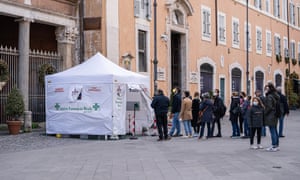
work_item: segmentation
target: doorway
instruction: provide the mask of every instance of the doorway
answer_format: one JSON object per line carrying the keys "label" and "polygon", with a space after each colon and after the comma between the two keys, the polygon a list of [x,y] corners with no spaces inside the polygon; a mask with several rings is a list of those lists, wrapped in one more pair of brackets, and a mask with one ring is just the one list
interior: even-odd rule
{"label": "doorway", "polygon": [[181,37],[180,33],[172,32],[171,35],[171,84],[172,90],[174,87],[178,87],[182,88],[182,60],[181,41]]}

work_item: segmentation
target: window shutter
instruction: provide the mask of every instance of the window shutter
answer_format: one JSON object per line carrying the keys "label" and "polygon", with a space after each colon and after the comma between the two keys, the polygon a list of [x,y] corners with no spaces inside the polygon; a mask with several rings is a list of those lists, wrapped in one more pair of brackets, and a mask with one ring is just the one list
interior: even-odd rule
{"label": "window shutter", "polygon": [[140,1],[138,0],[134,0],[134,15],[135,17],[139,17],[140,15]]}
{"label": "window shutter", "polygon": [[147,13],[146,17],[149,21],[150,20],[152,19],[151,14],[151,10],[152,4],[151,0],[147,0],[147,5],[146,3],[147,9]]}

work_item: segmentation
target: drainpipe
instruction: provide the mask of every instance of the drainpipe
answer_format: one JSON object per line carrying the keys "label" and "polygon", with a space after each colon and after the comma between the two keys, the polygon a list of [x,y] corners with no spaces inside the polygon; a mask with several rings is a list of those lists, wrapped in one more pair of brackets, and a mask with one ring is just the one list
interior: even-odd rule
{"label": "drainpipe", "polygon": [[216,36],[216,46],[218,46],[218,0],[215,0],[215,18],[216,24],[215,22]]}
{"label": "drainpipe", "polygon": [[246,77],[247,91],[247,95],[251,94],[250,93],[250,88],[249,71],[249,26],[248,28],[249,21],[249,17],[248,19],[249,13],[248,11],[249,7],[249,0],[247,0],[246,3]]}
{"label": "drainpipe", "polygon": [[154,58],[153,62],[154,66],[154,94],[156,94],[157,90],[157,66],[158,62],[157,57],[157,2],[158,1],[154,0],[153,7],[154,5]]}
{"label": "drainpipe", "polygon": [[80,0],[79,7],[79,22],[80,20],[79,24],[80,28],[79,32],[80,36],[80,53],[79,57],[80,55],[79,63],[82,63],[84,60],[85,53],[83,52],[85,52],[84,39],[84,26],[83,28],[84,22],[84,0]]}

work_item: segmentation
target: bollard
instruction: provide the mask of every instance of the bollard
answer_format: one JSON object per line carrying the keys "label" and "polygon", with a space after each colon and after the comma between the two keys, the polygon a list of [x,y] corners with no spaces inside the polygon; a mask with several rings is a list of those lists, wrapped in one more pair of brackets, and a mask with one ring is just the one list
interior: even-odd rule
{"label": "bollard", "polygon": [[24,132],[32,132],[32,112],[30,111],[25,111],[24,114]]}

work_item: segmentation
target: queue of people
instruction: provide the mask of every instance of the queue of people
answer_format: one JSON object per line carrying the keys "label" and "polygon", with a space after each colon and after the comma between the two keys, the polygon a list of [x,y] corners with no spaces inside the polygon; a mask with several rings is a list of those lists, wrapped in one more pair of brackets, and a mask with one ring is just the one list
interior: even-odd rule
{"label": "queue of people", "polygon": [[[183,96],[181,93],[181,89],[177,87],[173,91],[174,94],[171,101],[171,112],[169,112],[170,99],[166,97],[161,89],[158,90],[158,94],[154,97],[151,105],[154,110],[156,115],[159,137],[158,141],[164,140],[168,140],[172,137],[182,136],[186,138],[198,137],[199,140],[215,137],[222,138],[221,125],[221,121],[227,109],[223,101],[219,96],[219,89],[214,90],[211,97],[210,93],[206,92],[201,94],[199,92],[195,92],[193,97],[191,96],[189,91],[184,91]],[[283,133],[284,117],[289,114],[289,109],[286,98],[281,92],[281,88],[279,87],[275,88],[273,84],[270,82],[264,87],[264,93],[260,90],[256,90],[253,98],[244,92],[232,92],[230,105],[228,111],[232,129],[232,133],[231,138],[250,138],[250,149],[261,149],[265,148],[261,144],[261,137],[266,135],[265,126],[269,128],[271,139],[271,146],[265,149],[268,151],[274,152],[279,150],[279,137],[285,137]],[[167,126],[167,115],[169,113],[169,119],[172,119],[172,126],[169,133]],[[184,132],[182,135],[180,125],[182,121],[184,128]],[[254,142],[254,137],[257,136],[256,145]],[[279,131],[277,127],[279,121]],[[215,129],[217,129],[217,133],[215,135]]]}

